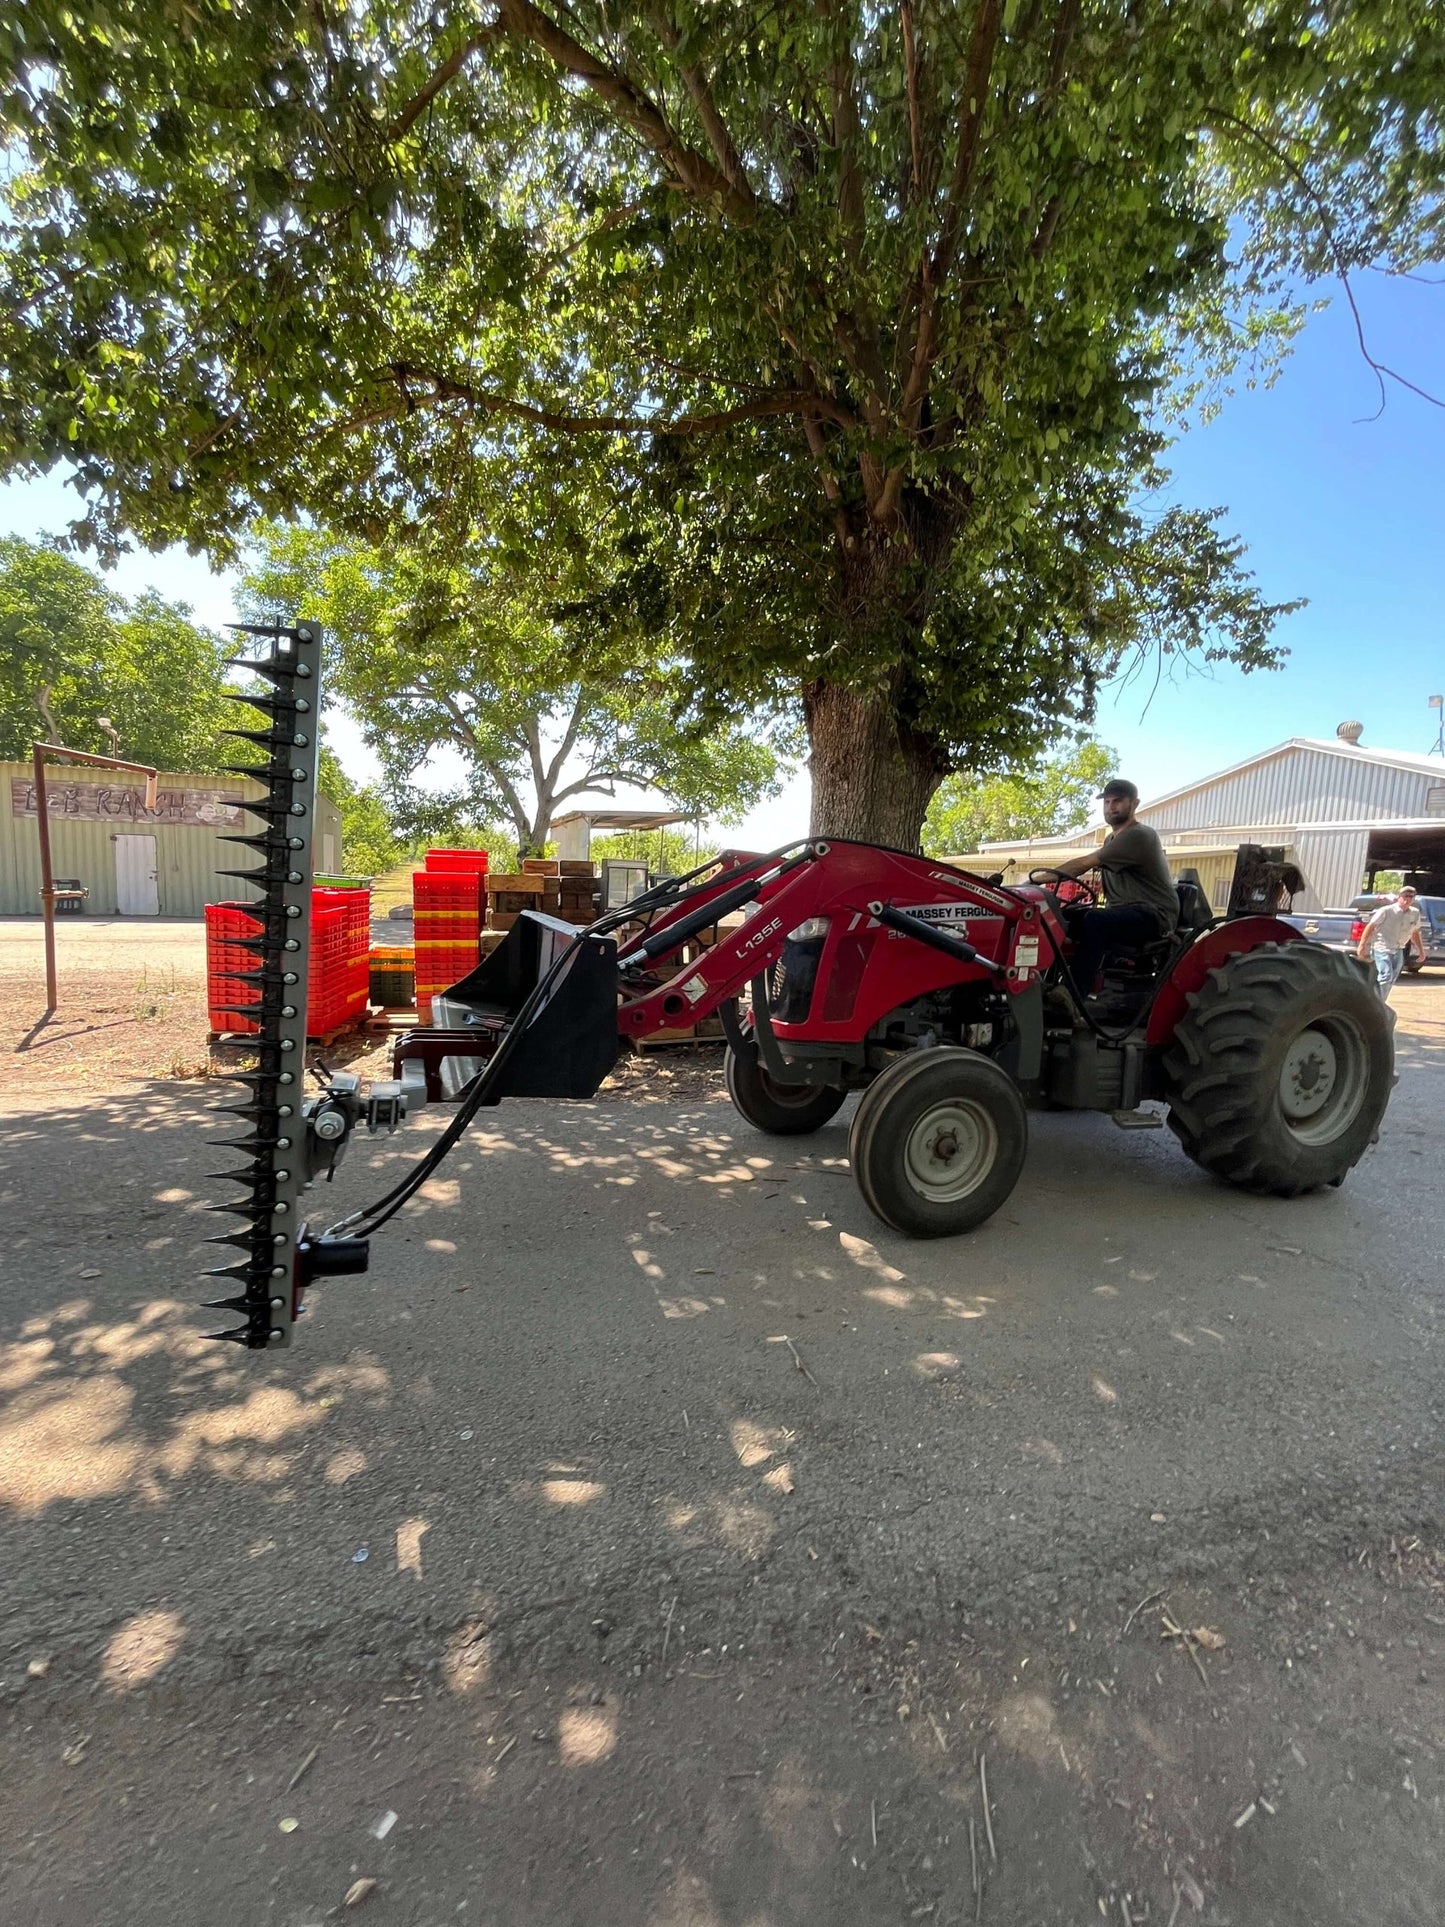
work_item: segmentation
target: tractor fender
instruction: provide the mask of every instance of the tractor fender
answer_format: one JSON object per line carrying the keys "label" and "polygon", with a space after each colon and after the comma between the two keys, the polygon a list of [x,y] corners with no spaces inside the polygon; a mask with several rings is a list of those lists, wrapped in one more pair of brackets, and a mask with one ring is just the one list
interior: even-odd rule
{"label": "tractor fender", "polygon": [[1171,1038],[1186,1009],[1189,996],[1203,984],[1209,973],[1229,958],[1268,943],[1309,942],[1298,929],[1273,916],[1257,915],[1232,920],[1205,933],[1182,955],[1160,987],[1151,1007],[1145,1039],[1150,1048],[1161,1046]]}

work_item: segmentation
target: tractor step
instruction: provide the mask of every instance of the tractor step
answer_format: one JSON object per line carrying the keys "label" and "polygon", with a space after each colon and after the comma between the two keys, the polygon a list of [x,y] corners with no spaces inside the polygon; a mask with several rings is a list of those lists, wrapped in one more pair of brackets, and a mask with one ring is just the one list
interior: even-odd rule
{"label": "tractor step", "polygon": [[1163,1128],[1164,1118],[1159,1112],[1137,1109],[1130,1111],[1115,1111],[1110,1114],[1112,1121],[1118,1128],[1126,1130],[1145,1130]]}

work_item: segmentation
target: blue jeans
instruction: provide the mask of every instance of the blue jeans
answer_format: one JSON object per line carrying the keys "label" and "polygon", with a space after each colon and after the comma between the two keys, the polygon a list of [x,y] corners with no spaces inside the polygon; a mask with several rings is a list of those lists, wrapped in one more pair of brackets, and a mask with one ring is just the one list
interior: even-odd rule
{"label": "blue jeans", "polygon": [[1076,951],[1067,961],[1080,997],[1091,994],[1104,957],[1109,952],[1140,947],[1158,940],[1164,934],[1158,915],[1143,906],[1128,905],[1088,909],[1068,917],[1068,929],[1076,944]]}
{"label": "blue jeans", "polygon": [[1379,994],[1383,1000],[1388,1001],[1391,992],[1403,969],[1404,952],[1391,946],[1377,943],[1372,946],[1372,955]]}

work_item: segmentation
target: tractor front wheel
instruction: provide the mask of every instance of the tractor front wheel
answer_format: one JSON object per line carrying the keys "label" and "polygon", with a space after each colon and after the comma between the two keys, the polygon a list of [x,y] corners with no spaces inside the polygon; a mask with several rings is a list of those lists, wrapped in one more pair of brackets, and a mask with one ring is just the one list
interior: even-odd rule
{"label": "tractor front wheel", "polygon": [[725,1084],[736,1110],[758,1129],[772,1135],[801,1135],[817,1131],[833,1117],[845,1101],[847,1092],[834,1086],[788,1085],[777,1082],[766,1072],[751,1049],[738,1054],[730,1045],[725,1057]]}
{"label": "tractor front wheel", "polygon": [[1243,1189],[1289,1197],[1341,1180],[1375,1139],[1395,1077],[1390,1015],[1359,963],[1320,945],[1302,943],[1269,944],[1227,959],[1191,997],[1163,1059],[1170,1124],[1190,1158],[1214,1175]]}
{"label": "tractor front wheel", "polygon": [[1020,1175],[1027,1147],[1027,1115],[1014,1081],[992,1061],[970,1050],[933,1046],[895,1062],[871,1083],[861,1100],[850,1130],[849,1156],[856,1183],[873,1212],[894,1229],[914,1237],[939,1237],[968,1231],[988,1219],[1010,1195]]}

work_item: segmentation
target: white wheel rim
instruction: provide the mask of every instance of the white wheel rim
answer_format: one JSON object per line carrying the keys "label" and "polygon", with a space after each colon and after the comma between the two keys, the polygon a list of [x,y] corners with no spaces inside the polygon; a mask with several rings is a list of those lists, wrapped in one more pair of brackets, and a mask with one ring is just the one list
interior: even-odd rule
{"label": "white wheel rim", "polygon": [[1357,1025],[1342,1015],[1322,1018],[1300,1031],[1286,1047],[1278,1084],[1279,1111],[1288,1130],[1302,1143],[1328,1146],[1350,1127],[1367,1098],[1370,1080],[1368,1050]]}
{"label": "white wheel rim", "polygon": [[1292,1123],[1301,1122],[1316,1115],[1328,1102],[1337,1082],[1338,1062],[1333,1042],[1320,1030],[1308,1027],[1294,1039],[1287,1050],[1279,1081],[1280,1100],[1286,1118]]}
{"label": "white wheel rim", "polygon": [[972,1194],[987,1178],[998,1156],[998,1133],[992,1118],[982,1106],[955,1098],[924,1113],[913,1125],[905,1145],[904,1166],[911,1186],[920,1196],[938,1204],[950,1203]]}

